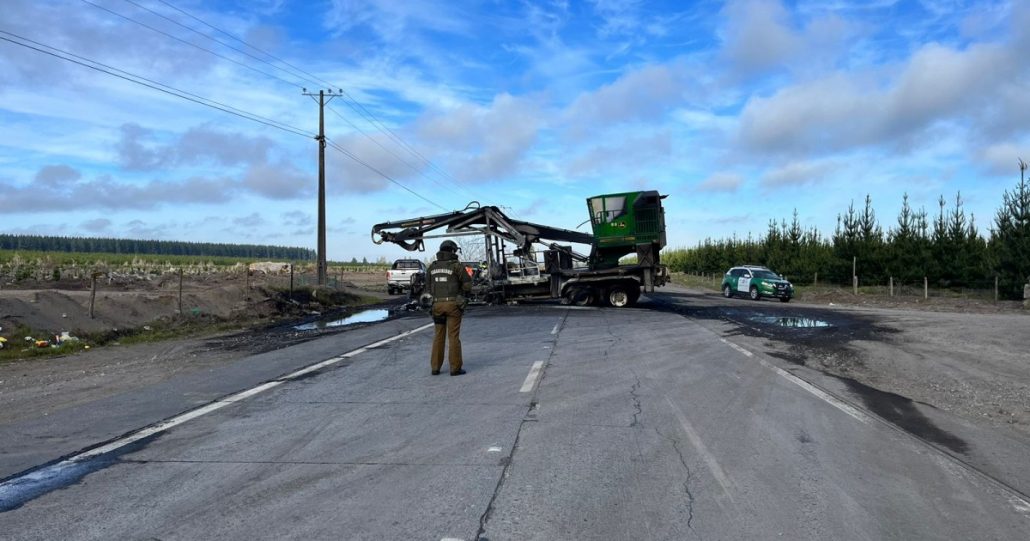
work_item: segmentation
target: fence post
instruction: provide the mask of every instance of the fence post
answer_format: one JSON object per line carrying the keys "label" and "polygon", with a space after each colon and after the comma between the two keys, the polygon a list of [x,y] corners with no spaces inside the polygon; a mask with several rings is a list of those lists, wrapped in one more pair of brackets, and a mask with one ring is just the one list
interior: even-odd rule
{"label": "fence post", "polygon": [[927,277],[924,276],[924,300],[929,298],[928,297],[928,281]]}
{"label": "fence post", "polygon": [[178,274],[178,311],[181,316],[182,312],[182,303],[183,281],[183,270],[180,266]]}
{"label": "fence post", "polygon": [[889,292],[890,297],[894,298],[894,290],[893,277],[892,275],[889,279]]}
{"label": "fence post", "polygon": [[96,285],[98,274],[96,271],[91,274],[91,289],[89,309],[89,315],[90,319],[94,319],[94,310],[96,291]]}
{"label": "fence post", "polygon": [[816,272],[815,271],[814,276],[813,286],[818,286],[818,272]]}
{"label": "fence post", "polygon": [[999,297],[999,280],[997,275],[995,276],[994,285],[994,301],[998,303]]}
{"label": "fence post", "polygon": [[854,275],[853,276],[853,294],[857,296],[858,292],[858,277]]}
{"label": "fence post", "polygon": [[294,266],[292,262],[290,264],[290,285],[289,298],[292,302],[293,299],[294,279]]}

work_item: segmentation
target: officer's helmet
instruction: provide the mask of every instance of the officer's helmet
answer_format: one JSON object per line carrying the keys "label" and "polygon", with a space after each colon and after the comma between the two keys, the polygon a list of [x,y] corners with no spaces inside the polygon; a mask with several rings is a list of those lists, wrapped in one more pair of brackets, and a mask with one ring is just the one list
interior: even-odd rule
{"label": "officer's helmet", "polygon": [[454,241],[446,240],[441,243],[440,247],[440,251],[445,252],[456,253],[459,249],[457,245]]}

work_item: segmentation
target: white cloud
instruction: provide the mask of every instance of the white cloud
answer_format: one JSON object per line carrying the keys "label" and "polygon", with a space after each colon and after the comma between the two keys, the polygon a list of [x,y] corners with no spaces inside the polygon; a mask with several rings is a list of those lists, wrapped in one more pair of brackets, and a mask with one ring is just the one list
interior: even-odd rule
{"label": "white cloud", "polygon": [[798,52],[802,46],[801,39],[790,26],[789,14],[780,2],[767,0],[734,0],[726,4],[723,15],[728,19],[724,39],[724,53],[726,58],[732,65],[734,71],[746,73],[758,72],[779,66]]}
{"label": "white cloud", "polygon": [[1014,143],[1001,143],[982,148],[978,153],[977,158],[988,173],[993,175],[1013,177],[1019,173],[1018,160],[1030,161],[1030,143],[1024,142],[1020,144]]}
{"label": "white cloud", "polygon": [[766,173],[761,180],[761,185],[767,188],[798,186],[816,183],[833,171],[834,164],[827,162],[792,162]]}
{"label": "white cloud", "polygon": [[565,165],[566,175],[577,177],[602,172],[619,174],[618,172],[627,169],[640,170],[651,164],[668,160],[672,152],[672,136],[668,130],[660,130],[652,134],[648,134],[637,137],[628,137],[612,143],[597,146],[571,157]]}
{"label": "white cloud", "polygon": [[659,64],[645,66],[626,73],[613,82],[594,91],[582,93],[571,103],[562,120],[564,130],[576,137],[585,137],[595,133],[596,128],[613,126],[623,122],[654,120],[659,119],[671,109],[686,102],[683,95],[687,85],[686,75],[678,64],[667,65]]}
{"label": "white cloud", "polygon": [[712,175],[700,183],[697,187],[697,191],[708,192],[735,192],[739,188],[743,181],[743,179],[739,174],[727,172],[717,172]]}
{"label": "white cloud", "polygon": [[513,173],[532,146],[536,143],[541,126],[541,112],[537,103],[533,99],[501,94],[496,96],[489,106],[468,104],[449,110],[432,112],[419,120],[417,128],[420,138],[458,179],[466,181],[488,181]]}
{"label": "white cloud", "polygon": [[838,73],[819,79],[782,88],[770,97],[756,97],[749,100],[742,111],[738,136],[745,149],[772,153],[823,152],[894,143],[917,136],[937,123],[975,120],[989,114],[993,104],[1012,81],[1021,79],[1027,70],[1010,51],[996,44],[977,44],[960,51],[937,44],[929,44],[919,49],[894,78],[884,83],[866,75]]}

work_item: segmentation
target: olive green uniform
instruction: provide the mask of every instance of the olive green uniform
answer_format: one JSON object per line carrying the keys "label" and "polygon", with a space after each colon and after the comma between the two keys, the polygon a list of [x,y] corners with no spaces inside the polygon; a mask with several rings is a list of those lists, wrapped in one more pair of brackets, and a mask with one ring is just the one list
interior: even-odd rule
{"label": "olive green uniform", "polygon": [[431,370],[436,374],[442,367],[446,340],[450,341],[448,360],[452,375],[460,370],[463,364],[460,337],[460,331],[462,316],[467,303],[467,295],[471,290],[471,278],[464,267],[459,261],[456,253],[441,251],[437,253],[437,260],[430,265],[426,272],[427,289],[433,299],[431,313],[435,326],[435,332],[431,355]]}

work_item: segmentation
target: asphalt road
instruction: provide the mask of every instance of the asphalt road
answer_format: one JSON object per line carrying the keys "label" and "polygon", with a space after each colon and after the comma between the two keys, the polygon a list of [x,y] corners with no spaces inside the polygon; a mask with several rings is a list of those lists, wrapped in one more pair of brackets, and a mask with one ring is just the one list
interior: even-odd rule
{"label": "asphalt road", "polygon": [[[1026,458],[999,444],[990,472],[961,458],[970,452],[908,431],[804,368],[767,354],[760,341],[744,339],[731,323],[698,319],[675,308],[684,299],[660,294],[635,309],[583,309],[549,305],[473,308],[462,331],[467,376],[430,376],[427,356],[432,329],[403,334],[427,323],[422,317],[394,320],[277,351],[192,382],[167,382],[164,391],[70,410],[47,431],[14,444],[11,439],[36,426],[0,427],[0,449],[8,471],[35,466],[101,442],[114,441],[81,459],[58,462],[0,483],[0,533],[11,539],[648,539],[1021,539],[1030,538],[1030,506],[1005,471],[1025,469]],[[174,426],[157,427],[120,446],[118,435],[168,417]],[[284,379],[290,371],[329,359],[332,365]],[[76,436],[58,437],[62,426],[77,425]],[[225,396],[265,382],[255,394]],[[46,448],[46,433],[57,439],[60,449]],[[193,418],[172,417],[197,406]],[[134,407],[149,409],[138,415],[125,412]]]}

